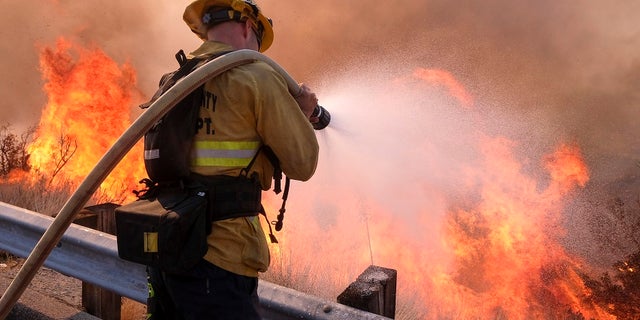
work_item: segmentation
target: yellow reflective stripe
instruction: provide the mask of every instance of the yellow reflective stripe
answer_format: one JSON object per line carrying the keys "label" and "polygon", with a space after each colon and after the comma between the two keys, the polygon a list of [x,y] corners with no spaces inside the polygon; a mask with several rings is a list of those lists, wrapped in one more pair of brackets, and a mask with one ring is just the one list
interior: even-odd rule
{"label": "yellow reflective stripe", "polygon": [[197,166],[213,166],[236,167],[244,167],[248,165],[260,146],[260,141],[195,141],[194,152],[192,165]]}
{"label": "yellow reflective stripe", "polygon": [[260,141],[195,141],[195,149],[208,149],[231,150],[246,150],[248,149],[257,150],[260,145]]}
{"label": "yellow reflective stripe", "polygon": [[211,158],[198,158],[193,161],[193,166],[206,166],[229,167],[245,167],[249,165],[251,158],[245,159],[233,159]]}

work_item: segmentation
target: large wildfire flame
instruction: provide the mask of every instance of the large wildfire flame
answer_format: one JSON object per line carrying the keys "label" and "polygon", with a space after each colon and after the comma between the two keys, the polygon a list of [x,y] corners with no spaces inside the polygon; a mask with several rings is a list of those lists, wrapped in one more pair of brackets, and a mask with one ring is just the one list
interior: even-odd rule
{"label": "large wildfire flame", "polygon": [[485,158],[482,172],[471,170],[472,178],[482,186],[477,203],[473,208],[450,211],[446,223],[446,240],[453,256],[453,273],[441,276],[443,281],[433,283],[433,292],[446,292],[451,295],[439,295],[438,303],[445,310],[452,307],[451,298],[465,307],[460,310],[449,310],[457,313],[465,312],[463,318],[538,319],[558,319],[568,317],[570,312],[594,319],[615,319],[592,304],[589,292],[576,272],[580,270],[579,260],[567,254],[559,244],[563,229],[560,224],[560,216],[565,198],[574,188],[584,186],[589,179],[587,169],[577,146],[562,145],[545,159],[545,166],[551,178],[546,188],[540,189],[539,182],[523,174],[522,166],[512,153],[512,142],[505,139],[484,139],[481,148]]}
{"label": "large wildfire flame", "polygon": [[[288,280],[314,274],[323,279],[315,282],[338,288],[354,279],[353,265],[366,265],[375,259],[377,264],[397,268],[399,276],[399,305],[410,304],[419,312],[399,314],[397,318],[453,319],[576,319],[580,316],[597,319],[616,319],[590,301],[590,292],[579,277],[582,266],[580,259],[567,253],[560,244],[564,231],[560,217],[565,202],[577,188],[584,187],[590,178],[578,145],[563,143],[544,158],[540,166],[546,171],[546,179],[537,179],[525,173],[523,161],[512,152],[517,143],[505,137],[492,137],[480,133],[477,141],[482,160],[461,170],[460,187],[468,198],[453,205],[443,196],[440,203],[429,204],[412,221],[412,229],[398,222],[393,214],[364,195],[355,194],[351,186],[339,184],[332,188],[334,202],[324,204],[323,208],[310,208],[297,204],[296,211],[319,211],[328,216],[330,210],[364,212],[364,216],[335,219],[324,225],[315,225],[303,214],[289,219],[289,224],[300,225],[305,229],[289,229],[279,236],[281,244],[272,246],[272,267],[285,285],[294,285]],[[98,49],[85,49],[61,39],[56,47],[43,50],[41,60],[49,101],[41,118],[36,139],[29,149],[33,168],[41,172],[56,173],[56,179],[80,182],[114,141],[130,125],[129,116],[135,90],[135,73],[130,65],[119,66]],[[467,110],[473,110],[473,98],[451,74],[445,71],[419,68],[409,78],[417,79],[433,87],[441,88]],[[113,192],[114,197],[135,187],[137,179],[144,175],[138,150],[106,180],[105,192]],[[341,255],[331,251],[349,242],[358,248],[357,236],[341,227],[362,224],[363,219],[367,226],[368,252],[355,249]],[[303,263],[295,253],[303,239],[308,241],[302,247],[312,262],[319,255],[325,263]],[[434,225],[431,211],[436,206],[445,212],[441,225]],[[430,192],[419,181],[409,182],[417,193],[406,196],[420,198],[420,192]],[[320,241],[309,240],[310,229],[321,236]],[[268,198],[272,213],[280,200]],[[295,185],[291,197],[306,197],[296,193]],[[72,50],[78,53],[77,59],[71,55]],[[344,263],[345,256],[354,263]],[[333,268],[327,273],[327,262]],[[64,159],[68,160],[57,173]]]}
{"label": "large wildfire flame", "polygon": [[[53,185],[70,182],[75,186],[81,182],[115,141],[131,125],[130,114],[136,91],[135,71],[128,63],[120,66],[99,49],[88,49],[80,47],[64,39],[60,39],[55,48],[44,48],[41,53],[41,68],[46,81],[45,90],[48,96],[48,102],[42,113],[37,129],[35,141],[29,146],[30,162],[32,168],[48,177]],[[137,181],[144,176],[142,162],[139,156],[141,153],[139,144],[128,157],[107,177],[100,190],[107,199],[117,201],[126,198],[127,193],[137,186]]]}
{"label": "large wildfire flame", "polygon": [[[477,159],[469,160],[450,172],[433,174],[429,177],[437,180],[443,175],[456,181],[457,197],[415,177],[425,176],[419,170],[450,170],[447,165],[440,164],[434,155],[442,150],[427,141],[415,144],[422,137],[414,127],[431,123],[419,112],[422,99],[407,108],[412,121],[405,121],[399,106],[408,100],[397,99],[409,90],[440,90],[457,100],[457,105],[475,121],[482,120],[474,111],[474,99],[449,71],[418,68],[409,76],[394,80],[401,90],[389,98],[393,112],[367,105],[366,115],[380,113],[386,124],[402,118],[400,126],[411,126],[411,130],[391,125],[384,127],[363,116],[364,127],[373,127],[368,134],[398,132],[390,137],[386,134],[376,136],[368,147],[382,145],[396,164],[378,164],[377,153],[350,143],[341,148],[334,132],[329,131],[326,161],[352,159],[351,165],[366,164],[365,175],[355,169],[334,164],[326,165],[337,171],[329,182],[320,176],[318,184],[328,183],[330,188],[295,186],[293,198],[305,193],[315,195],[294,204],[296,210],[317,212],[315,220],[306,216],[289,218],[292,226],[279,246],[273,246],[274,260],[272,266],[279,275],[274,277],[289,284],[287,275],[306,279],[310,284],[296,286],[305,290],[330,287],[344,288],[367,265],[372,263],[398,269],[400,319],[616,319],[596,301],[581,275],[591,271],[580,258],[566,251],[561,243],[566,235],[562,214],[576,193],[589,182],[589,172],[579,146],[571,142],[559,143],[539,160],[523,157],[517,153],[518,143],[508,138],[475,131],[479,126],[470,129],[470,137],[458,142],[456,149],[478,149]],[[337,127],[327,130],[348,131],[357,129]],[[400,149],[397,139],[405,139],[407,144]],[[453,120],[454,124],[461,128],[467,123]],[[317,198],[316,202],[304,207],[310,198]],[[358,97],[342,104],[359,103]],[[278,209],[276,199],[270,211]],[[321,163],[319,175],[326,174]],[[384,138],[397,142],[385,143]],[[375,189],[385,189],[375,195]],[[366,231],[359,231],[364,223]],[[335,297],[333,291],[326,298]]]}

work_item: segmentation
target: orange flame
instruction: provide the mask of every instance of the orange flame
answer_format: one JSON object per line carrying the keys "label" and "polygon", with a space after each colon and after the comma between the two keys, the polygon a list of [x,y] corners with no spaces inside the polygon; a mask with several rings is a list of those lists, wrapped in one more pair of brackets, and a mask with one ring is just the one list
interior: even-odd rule
{"label": "orange flame", "polygon": [[[391,236],[376,238],[373,247],[385,266],[398,268],[399,296],[410,295],[422,305],[415,308],[423,310],[424,314],[411,314],[409,318],[440,319],[563,319],[570,315],[598,319],[616,319],[590,301],[590,294],[579,275],[582,267],[579,259],[568,254],[560,244],[562,229],[559,221],[565,198],[577,187],[585,185],[589,177],[578,146],[562,145],[544,159],[552,181],[544,190],[538,190],[538,181],[524,174],[521,163],[513,153],[514,143],[506,138],[483,138],[480,145],[484,159],[479,167],[469,168],[468,174],[475,182],[466,185],[478,186],[476,202],[465,208],[448,210],[442,232],[433,225],[428,209],[418,215],[415,224],[425,232],[420,236],[408,236],[406,226],[401,226],[383,212],[372,212],[377,224],[372,224],[374,234],[386,234]],[[425,243],[435,243],[430,238],[434,234],[443,241],[442,251],[434,247],[425,247]]]}
{"label": "orange flame", "polygon": [[459,100],[462,105],[466,107],[472,107],[474,102],[472,96],[467,91],[450,72],[444,70],[419,68],[413,72],[413,77],[423,80],[430,84],[444,86],[452,96]]}
{"label": "orange flame", "polygon": [[[35,140],[28,148],[31,168],[51,177],[51,183],[63,183],[65,180],[74,184],[79,184],[93,168],[115,141],[130,125],[130,112],[136,87],[135,70],[128,64],[119,66],[101,50],[82,48],[64,39],[59,39],[55,48],[44,48],[41,53],[40,60],[43,77],[46,81],[45,90],[48,96],[48,102],[43,111],[37,130]],[[111,200],[122,199],[126,191],[137,187],[137,181],[145,175],[140,158],[141,150],[139,144],[133,151],[109,176],[101,186],[100,190]]]}
{"label": "orange flame", "polygon": [[[407,231],[399,230],[391,223],[378,225],[379,229],[395,236],[385,238],[376,247],[383,260],[398,265],[401,287],[413,287],[411,294],[424,301],[425,319],[458,318],[463,319],[559,319],[568,317],[570,313],[596,319],[616,319],[590,301],[590,294],[579,275],[581,264],[579,259],[568,254],[559,243],[562,232],[559,219],[564,198],[578,186],[584,186],[589,178],[579,150],[576,146],[561,145],[554,153],[546,157],[547,168],[552,180],[546,189],[538,190],[538,181],[522,173],[522,166],[513,153],[514,143],[504,138],[486,138],[480,143],[484,158],[482,167],[469,169],[470,174],[479,187],[477,203],[466,209],[461,208],[448,211],[443,231],[444,253],[431,249],[398,251],[398,248],[420,248],[420,241],[402,236]],[[416,223],[430,229],[426,218]]]}
{"label": "orange flame", "polygon": [[467,308],[487,318],[504,317],[510,319],[546,319],[566,316],[567,310],[598,319],[613,318],[589,302],[589,292],[576,272],[580,269],[580,262],[566,253],[559,243],[562,228],[558,227],[563,197],[577,186],[583,186],[589,180],[578,147],[560,146],[557,151],[547,157],[548,168],[552,181],[546,190],[538,191],[536,180],[522,174],[520,164],[512,154],[510,141],[498,138],[485,141],[482,147],[486,166],[489,170],[484,174],[477,173],[475,178],[481,180],[480,202],[476,208],[453,210],[447,220],[448,241],[455,258],[454,263],[456,271],[446,284],[464,288],[464,294],[471,303]]}
{"label": "orange flame", "polygon": [[545,161],[546,167],[550,174],[553,180],[557,185],[558,191],[562,194],[570,191],[573,185],[577,185],[583,188],[589,179],[588,170],[580,153],[579,147],[575,145],[567,145],[565,144],[560,146],[556,152],[546,157]]}

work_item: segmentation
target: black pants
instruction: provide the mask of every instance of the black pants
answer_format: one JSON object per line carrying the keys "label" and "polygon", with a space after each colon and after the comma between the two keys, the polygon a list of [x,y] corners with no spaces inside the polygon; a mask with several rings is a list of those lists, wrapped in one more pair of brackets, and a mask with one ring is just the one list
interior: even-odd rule
{"label": "black pants", "polygon": [[222,269],[202,259],[193,269],[184,274],[177,275],[164,273],[154,268],[149,268],[148,273],[151,292],[147,307],[151,320],[162,320],[243,319],[261,319],[258,312],[257,278],[238,275]]}

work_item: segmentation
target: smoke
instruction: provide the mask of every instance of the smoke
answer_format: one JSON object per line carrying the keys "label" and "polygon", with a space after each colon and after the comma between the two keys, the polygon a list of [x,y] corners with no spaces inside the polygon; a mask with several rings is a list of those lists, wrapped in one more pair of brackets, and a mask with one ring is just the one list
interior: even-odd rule
{"label": "smoke", "polygon": [[[629,140],[636,130],[637,104],[640,97],[635,87],[639,78],[638,47],[640,27],[635,23],[640,5],[634,1],[563,3],[548,0],[535,4],[502,0],[482,1],[427,1],[405,0],[381,3],[366,1],[284,1],[262,0],[261,7],[274,21],[276,40],[268,54],[277,60],[299,81],[306,82],[320,90],[344,76],[380,70],[397,74],[408,73],[416,67],[444,69],[452,72],[481,104],[488,108],[500,128],[520,132],[521,125],[533,126],[537,124],[535,141],[569,137],[594,150],[593,161],[603,161],[602,154],[620,153],[633,154],[638,150]],[[1,92],[0,119],[16,125],[26,125],[34,123],[45,101],[38,66],[38,48],[52,44],[56,37],[66,37],[86,45],[96,45],[119,62],[131,61],[137,71],[140,89],[145,95],[153,92],[160,74],[175,67],[173,55],[179,49],[191,50],[199,44],[180,18],[187,1],[20,1],[1,0],[0,4],[4,59]]]}
{"label": "smoke", "polygon": [[35,125],[47,100],[42,90],[43,82],[39,68],[38,56],[41,48],[53,46],[57,38],[62,37],[78,43],[83,46],[96,46],[120,63],[131,62],[137,70],[139,86],[142,93],[148,96],[157,88],[157,82],[161,74],[178,66],[172,55],[182,48],[195,47],[198,43],[181,21],[181,14],[184,7],[184,3],[164,1],[57,1],[53,0],[39,1],[20,1],[0,0],[1,17],[0,22],[3,58],[3,75],[0,81],[0,94],[3,98],[0,104],[0,118],[3,123],[9,123],[18,129]]}

